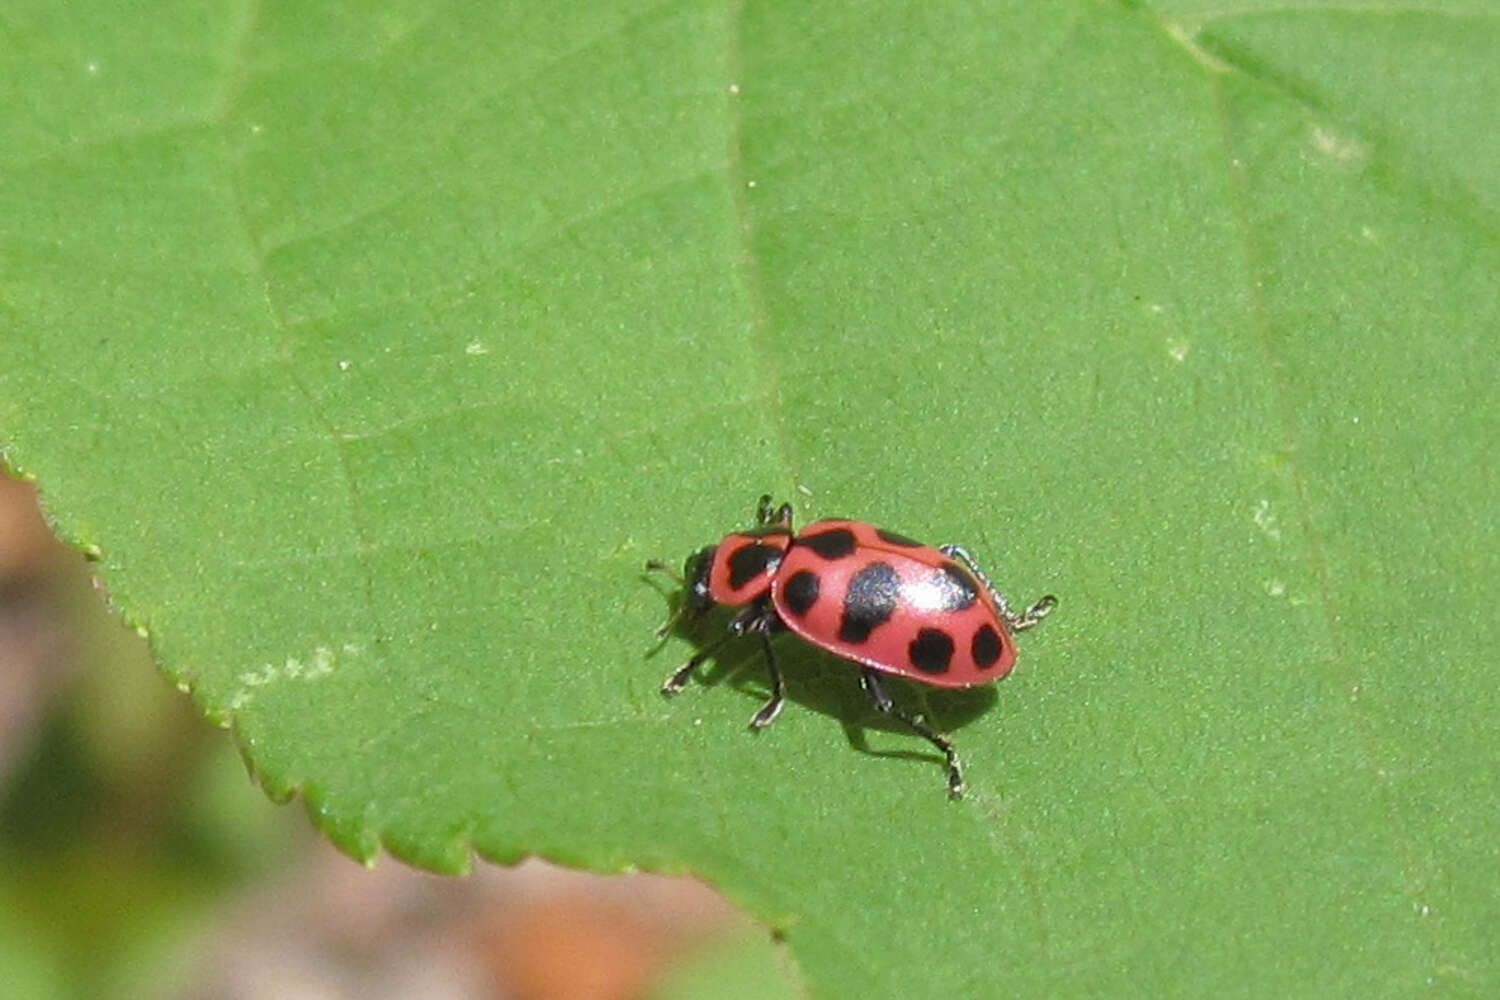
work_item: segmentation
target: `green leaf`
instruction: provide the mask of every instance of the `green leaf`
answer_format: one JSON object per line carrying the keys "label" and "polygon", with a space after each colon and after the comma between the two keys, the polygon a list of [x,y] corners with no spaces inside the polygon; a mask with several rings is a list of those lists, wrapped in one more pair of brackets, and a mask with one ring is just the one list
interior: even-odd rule
{"label": "green leaf", "polygon": [[[181,1],[154,9],[14,3],[0,26],[0,431],[11,466],[37,479],[60,532],[96,552],[113,600],[209,716],[233,728],[256,778],[275,796],[303,795],[316,822],[347,851],[449,870],[536,853],[581,866],[698,871],[781,933],[816,996],[1493,994],[1500,985],[1500,769],[1496,768],[1500,318],[1500,10],[1494,4],[1177,6],[989,4],[212,4]],[[691,646],[650,642],[671,596],[639,571],[741,527],[762,490],[794,498],[799,518],[854,515],[933,542],[962,540],[1017,601],[1056,592],[1060,609],[1022,644],[1015,677],[978,695],[897,694],[955,735],[971,795],[946,802],[939,764],[922,741],[879,723],[845,665],[783,642],[794,703],[770,731],[743,730],[766,690],[752,643],[669,703],[657,686]]]}
{"label": "green leaf", "polygon": [[790,995],[784,985],[785,973],[772,942],[762,935],[752,938],[742,933],[712,939],[675,967],[669,969],[651,995],[652,1000],[764,1000]]}

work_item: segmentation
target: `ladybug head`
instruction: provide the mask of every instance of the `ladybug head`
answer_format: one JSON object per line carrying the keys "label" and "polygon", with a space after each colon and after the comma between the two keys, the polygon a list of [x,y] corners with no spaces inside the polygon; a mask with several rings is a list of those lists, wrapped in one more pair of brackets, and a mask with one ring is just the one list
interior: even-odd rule
{"label": "ladybug head", "polygon": [[709,608],[715,603],[710,595],[709,581],[717,546],[708,546],[688,556],[684,564],[683,574],[685,589],[684,605],[691,609],[689,613],[695,618]]}
{"label": "ladybug head", "polygon": [[[715,604],[710,593],[709,579],[717,546],[709,546],[689,556],[684,565],[683,578],[678,581],[684,585],[684,596],[676,611],[657,631],[658,638],[663,638],[685,619],[690,624],[701,616]],[[666,573],[676,579],[676,575],[663,563],[654,560],[647,563],[647,570]]]}

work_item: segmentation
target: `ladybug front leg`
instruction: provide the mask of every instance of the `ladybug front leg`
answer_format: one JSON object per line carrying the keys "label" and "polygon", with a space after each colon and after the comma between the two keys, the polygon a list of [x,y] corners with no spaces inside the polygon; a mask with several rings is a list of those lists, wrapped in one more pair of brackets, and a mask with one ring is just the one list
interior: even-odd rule
{"label": "ladybug front leg", "polygon": [[682,666],[672,673],[664,683],[661,690],[664,695],[673,695],[680,692],[689,681],[694,671],[732,639],[738,636],[734,633],[729,633],[714,641],[694,655]]}
{"label": "ladybug front leg", "polygon": [[943,554],[961,561],[975,576],[990,594],[1002,616],[1013,631],[1023,631],[1035,626],[1057,606],[1057,598],[1052,595],[1046,595],[1036,602],[1024,612],[1017,614],[1011,608],[1005,595],[996,588],[965,549],[956,543],[938,546]]}
{"label": "ladybug front leg", "polygon": [[871,698],[877,710],[902,722],[937,747],[945,755],[948,771],[948,793],[951,798],[957,799],[962,797],[964,789],[961,767],[954,747],[948,739],[937,734],[927,726],[922,716],[911,716],[897,709],[885,691],[878,672],[870,668],[864,668],[861,673],[861,686]]}
{"label": "ladybug front leg", "polygon": [[703,648],[669,676],[662,686],[662,693],[668,695],[676,694],[684,688],[694,671],[730,641],[743,635],[754,627],[758,619],[764,615],[764,609],[757,605],[753,605],[741,612],[729,623],[727,633]]}
{"label": "ladybug front leg", "polygon": [[694,671],[731,640],[753,632],[759,634],[772,687],[772,696],[750,721],[750,728],[760,729],[770,725],[780,713],[786,698],[786,689],[783,677],[777,666],[770,641],[771,634],[786,629],[779,617],[768,607],[758,603],[747,608],[730,621],[726,634],[702,649],[668,677],[662,688],[663,695],[677,694],[686,686]]}

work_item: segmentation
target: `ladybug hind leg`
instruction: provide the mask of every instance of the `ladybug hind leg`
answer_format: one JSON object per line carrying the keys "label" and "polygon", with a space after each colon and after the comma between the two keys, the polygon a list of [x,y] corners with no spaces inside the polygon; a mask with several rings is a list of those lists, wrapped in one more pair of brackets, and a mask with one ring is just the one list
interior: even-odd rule
{"label": "ladybug hind leg", "polygon": [[928,726],[921,715],[908,715],[897,708],[886,692],[877,671],[865,667],[861,673],[861,686],[870,697],[877,710],[898,720],[931,743],[944,754],[948,773],[948,795],[956,800],[963,796],[964,786],[960,763],[953,745],[947,738],[936,733]]}
{"label": "ladybug hind leg", "polygon": [[943,554],[960,561],[981,583],[993,599],[1002,616],[1013,631],[1023,631],[1035,626],[1055,608],[1058,602],[1054,595],[1045,595],[1022,613],[1014,612],[1004,594],[996,588],[968,552],[962,546],[955,544],[938,546]]}
{"label": "ladybug hind leg", "polygon": [[1024,612],[1018,615],[1012,614],[1009,609],[1002,605],[1001,609],[1013,631],[1023,631],[1036,625],[1052,611],[1057,606],[1057,598],[1052,595],[1045,595]]}

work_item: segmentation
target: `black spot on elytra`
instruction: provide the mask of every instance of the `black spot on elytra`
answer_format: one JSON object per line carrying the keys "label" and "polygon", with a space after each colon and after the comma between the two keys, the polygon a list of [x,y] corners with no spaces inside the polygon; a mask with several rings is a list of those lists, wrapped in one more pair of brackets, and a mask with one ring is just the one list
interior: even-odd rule
{"label": "black spot on elytra", "polygon": [[756,542],[744,545],[733,552],[728,558],[729,580],[730,587],[737,590],[758,576],[779,565],[783,554],[781,549]]}
{"label": "black spot on elytra", "polygon": [[971,641],[971,655],[976,665],[981,669],[989,668],[997,662],[1000,656],[1002,648],[1000,636],[993,626],[985,624],[976,631]]}
{"label": "black spot on elytra", "polygon": [[817,600],[820,594],[820,579],[814,572],[804,570],[796,573],[787,581],[782,590],[783,597],[789,610],[799,617],[803,617]]}
{"label": "black spot on elytra", "polygon": [[978,585],[972,576],[958,566],[952,564],[941,566],[934,576],[934,580],[939,597],[939,604],[937,610],[948,612],[959,612],[971,606],[978,600]]}
{"label": "black spot on elytra", "polygon": [[890,619],[897,606],[899,594],[899,577],[894,568],[884,562],[875,562],[862,569],[851,578],[844,598],[839,638],[849,643],[863,643],[868,639],[872,631]]}
{"label": "black spot on elytra", "polygon": [[954,650],[954,642],[946,632],[938,629],[924,628],[919,631],[916,638],[910,643],[908,651],[911,663],[916,669],[929,674],[940,674],[948,671]]}
{"label": "black spot on elytra", "polygon": [[884,541],[897,546],[918,548],[923,547],[922,543],[918,542],[900,534],[888,531],[884,529],[876,529],[877,536]]}
{"label": "black spot on elytra", "polygon": [[800,537],[796,540],[796,544],[809,548],[823,558],[831,560],[847,557],[854,552],[856,545],[854,534],[849,529],[839,528]]}

